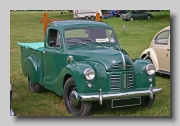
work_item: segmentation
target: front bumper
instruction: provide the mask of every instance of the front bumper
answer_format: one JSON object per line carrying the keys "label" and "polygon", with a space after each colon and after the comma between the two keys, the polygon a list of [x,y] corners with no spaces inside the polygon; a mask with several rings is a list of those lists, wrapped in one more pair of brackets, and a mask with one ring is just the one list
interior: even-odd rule
{"label": "front bumper", "polygon": [[78,94],[79,99],[82,101],[99,101],[99,104],[102,105],[103,100],[115,99],[124,98],[128,98],[138,96],[149,96],[152,100],[153,98],[153,94],[160,93],[158,92],[162,91],[162,88],[154,89],[153,89],[152,85],[150,85],[148,90],[140,91],[136,91],[123,93],[107,94],[102,94],[102,90],[100,89],[99,88],[99,93],[96,95],[90,95]]}

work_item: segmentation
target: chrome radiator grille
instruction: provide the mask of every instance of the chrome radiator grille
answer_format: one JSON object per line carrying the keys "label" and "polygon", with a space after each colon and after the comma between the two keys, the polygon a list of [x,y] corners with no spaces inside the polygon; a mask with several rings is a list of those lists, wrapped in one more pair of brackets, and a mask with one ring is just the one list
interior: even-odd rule
{"label": "chrome radiator grille", "polygon": [[115,91],[126,90],[132,90],[134,87],[134,83],[133,79],[134,81],[134,76],[133,72],[125,72],[121,73],[111,73],[110,76],[110,85],[111,91]]}
{"label": "chrome radiator grille", "polygon": [[[115,71],[115,70],[119,70],[123,69],[123,63],[116,63],[118,64],[113,64],[110,69],[110,70]],[[126,63],[126,68],[132,68],[132,67],[131,63]]]}
{"label": "chrome radiator grille", "polygon": [[110,76],[111,90],[113,91],[120,90],[120,86],[119,83],[120,81],[119,74],[111,74]]}

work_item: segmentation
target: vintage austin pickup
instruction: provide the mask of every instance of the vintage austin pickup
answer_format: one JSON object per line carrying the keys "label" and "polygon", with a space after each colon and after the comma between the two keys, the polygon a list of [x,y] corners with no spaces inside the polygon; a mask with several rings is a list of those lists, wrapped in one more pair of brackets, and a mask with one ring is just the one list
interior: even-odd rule
{"label": "vintage austin pickup", "polygon": [[118,40],[112,27],[106,23],[87,20],[65,20],[61,21],[54,21],[49,24],[46,30],[44,42],[18,42],[21,49],[21,60],[23,75],[28,78],[28,84],[31,91],[39,93],[45,88],[54,92],[63,97],[66,108],[68,112],[76,116],[84,116],[89,115],[93,101],[98,101],[100,105],[105,105],[112,108],[130,106],[139,105],[147,107],[151,107],[155,99],[155,95],[160,92],[163,88],[157,88],[155,81],[155,66],[146,60],[138,58],[139,59],[131,59],[126,51],[121,48]]}

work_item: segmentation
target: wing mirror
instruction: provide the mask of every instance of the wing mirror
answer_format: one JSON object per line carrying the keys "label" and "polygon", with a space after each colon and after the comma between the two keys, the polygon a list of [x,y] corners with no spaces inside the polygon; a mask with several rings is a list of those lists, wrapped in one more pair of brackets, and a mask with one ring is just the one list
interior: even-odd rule
{"label": "wing mirror", "polygon": [[71,56],[71,55],[67,57],[67,62],[69,63],[73,61],[73,59],[74,61],[73,56]]}
{"label": "wing mirror", "polygon": [[70,55],[68,56],[66,61],[69,63],[74,62],[76,63],[76,67],[77,66],[77,62],[74,60],[73,56]]}

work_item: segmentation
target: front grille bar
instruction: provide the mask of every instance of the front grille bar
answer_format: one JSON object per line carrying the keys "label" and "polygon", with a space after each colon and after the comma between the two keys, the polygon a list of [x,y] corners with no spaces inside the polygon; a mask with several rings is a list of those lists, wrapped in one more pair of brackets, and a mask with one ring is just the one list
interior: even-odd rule
{"label": "front grille bar", "polygon": [[127,82],[126,78],[126,74],[122,74],[122,81],[123,89],[126,89],[126,82]]}
{"label": "front grille bar", "polygon": [[124,72],[122,73],[112,73],[110,76],[110,87],[111,91],[120,91],[120,86],[121,88],[121,90],[132,90],[134,87],[134,76],[133,72]]}

